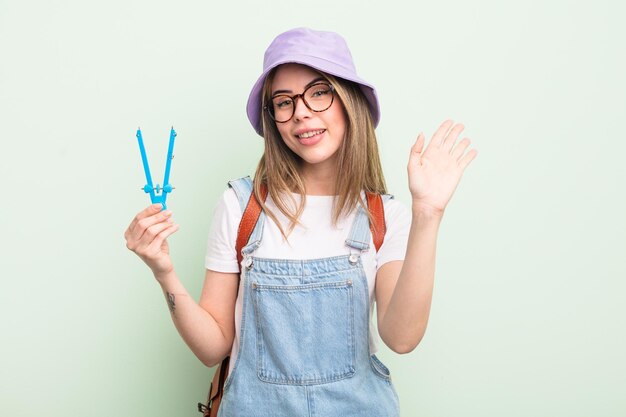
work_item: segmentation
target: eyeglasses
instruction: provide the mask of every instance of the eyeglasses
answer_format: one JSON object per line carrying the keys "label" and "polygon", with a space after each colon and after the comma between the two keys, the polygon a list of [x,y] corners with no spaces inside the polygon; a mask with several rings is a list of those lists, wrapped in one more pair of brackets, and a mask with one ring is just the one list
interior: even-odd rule
{"label": "eyeglasses", "polygon": [[296,98],[300,97],[308,109],[314,112],[322,112],[331,107],[334,99],[334,87],[327,83],[320,82],[311,85],[304,90],[302,94],[298,94],[291,96],[284,94],[280,94],[276,95],[271,98],[271,104],[265,105],[264,110],[268,111],[271,118],[278,123],[284,123],[292,119],[295,112],[295,108]]}

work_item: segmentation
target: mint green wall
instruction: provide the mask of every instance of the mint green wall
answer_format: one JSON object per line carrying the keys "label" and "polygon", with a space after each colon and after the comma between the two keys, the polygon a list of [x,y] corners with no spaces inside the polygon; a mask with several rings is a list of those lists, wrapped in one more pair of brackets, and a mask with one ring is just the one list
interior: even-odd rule
{"label": "mint green wall", "polygon": [[205,396],[211,374],[190,352],[173,327],[160,289],[143,263],[126,249],[122,233],[136,212],[148,204],[134,131],[140,124],[155,177],[161,180],[169,128],[173,123],[178,133],[171,179],[176,188],[169,204],[181,229],[170,241],[177,271],[191,293],[199,295],[203,277],[203,258],[212,210],[228,179],[252,173],[263,148],[243,113],[248,91],[260,71],[263,51],[277,33],[302,25],[341,32],[347,39],[361,75],[378,87],[382,108],[379,138],[389,189],[408,204],[405,166],[410,145],[421,129],[429,135],[447,117],[462,121],[480,154],[467,170],[444,218],[439,239],[436,283],[428,334],[414,352],[401,356],[382,351],[399,392],[403,417],[508,416],[616,417],[626,415],[626,283],[625,117],[626,113],[624,5],[617,1],[406,1],[237,1],[233,2],[118,0],[96,2],[0,0],[0,169],[1,191],[0,413],[4,416],[196,416],[195,403]]}

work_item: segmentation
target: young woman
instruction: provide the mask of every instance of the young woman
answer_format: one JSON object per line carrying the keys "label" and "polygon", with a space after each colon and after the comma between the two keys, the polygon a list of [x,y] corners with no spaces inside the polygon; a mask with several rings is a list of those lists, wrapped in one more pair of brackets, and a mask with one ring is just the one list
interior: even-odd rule
{"label": "young woman", "polygon": [[[457,141],[464,126],[445,120],[426,147],[424,134],[420,134],[409,155],[408,172],[412,200],[411,211],[388,196],[383,197],[384,228],[374,227],[376,214],[368,206],[369,196],[386,195],[374,129],[381,117],[375,88],[357,76],[348,47],[338,34],[300,28],[278,35],[265,53],[264,70],[250,93],[247,110],[251,124],[266,144],[253,181],[246,177],[232,182],[218,204],[209,235],[204,288],[197,304],[179,281],[170,258],[167,237],[178,230],[169,211],[161,211],[160,205],[150,206],[137,215],[125,233],[128,247],[145,261],[163,289],[176,327],[195,355],[209,367],[232,355],[219,416],[399,416],[398,399],[387,369],[376,356],[378,334],[388,347],[399,354],[412,351],[422,339],[428,322],[434,279],[436,238],[443,213],[465,169],[477,154],[467,138]],[[252,193],[263,210],[238,258],[236,242],[243,211]],[[377,327],[371,321],[374,305],[377,313]]]}

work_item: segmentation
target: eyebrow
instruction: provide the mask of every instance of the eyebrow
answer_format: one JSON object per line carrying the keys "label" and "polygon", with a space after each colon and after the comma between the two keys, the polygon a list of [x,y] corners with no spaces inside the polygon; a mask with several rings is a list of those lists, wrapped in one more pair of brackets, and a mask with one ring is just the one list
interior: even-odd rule
{"label": "eyebrow", "polygon": [[[306,85],[304,89],[305,89],[318,82],[323,81],[327,81],[322,77],[318,77],[311,81]],[[272,93],[272,97],[273,97],[279,94],[288,93],[293,93],[293,91],[289,90],[277,90]]]}

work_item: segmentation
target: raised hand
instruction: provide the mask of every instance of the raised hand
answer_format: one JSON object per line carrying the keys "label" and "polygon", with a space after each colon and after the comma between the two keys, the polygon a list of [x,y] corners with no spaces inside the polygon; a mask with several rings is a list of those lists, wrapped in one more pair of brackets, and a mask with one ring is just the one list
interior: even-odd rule
{"label": "raised hand", "polygon": [[179,229],[179,225],[173,223],[170,211],[161,211],[161,204],[155,204],[148,207],[136,215],[127,229],[124,234],[127,244],[127,248],[137,254],[150,268],[157,279],[173,270],[173,266],[169,253],[169,247],[166,238],[177,231]]}
{"label": "raised hand", "polygon": [[453,126],[453,120],[447,120],[441,124],[424,150],[425,140],[424,134],[421,132],[411,150],[408,166],[409,186],[413,201],[413,207],[417,206],[443,213],[457,186],[465,169],[476,156],[478,152],[474,148],[466,152],[471,140],[465,138],[456,144],[457,140],[464,128],[463,124],[459,123]]}

